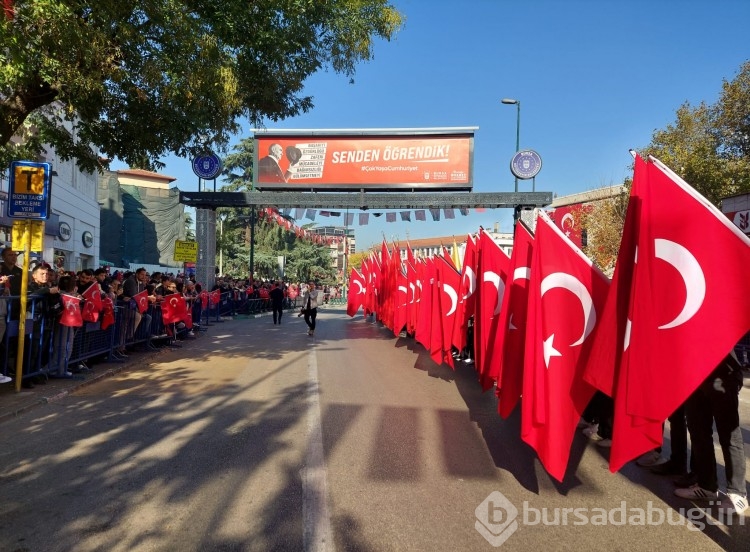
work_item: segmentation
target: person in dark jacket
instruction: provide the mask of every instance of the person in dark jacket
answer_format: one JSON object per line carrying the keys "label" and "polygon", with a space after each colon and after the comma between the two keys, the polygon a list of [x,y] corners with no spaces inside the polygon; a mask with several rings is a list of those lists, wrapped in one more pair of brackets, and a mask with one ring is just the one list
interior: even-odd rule
{"label": "person in dark jacket", "polygon": [[284,292],[279,282],[275,282],[269,294],[270,297],[273,315],[273,321],[274,325],[279,324],[280,326],[283,312]]}

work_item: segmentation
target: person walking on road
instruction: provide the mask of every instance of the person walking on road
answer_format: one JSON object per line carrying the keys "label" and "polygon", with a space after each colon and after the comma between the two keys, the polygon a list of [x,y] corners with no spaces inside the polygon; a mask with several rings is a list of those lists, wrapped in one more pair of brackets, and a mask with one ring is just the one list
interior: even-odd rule
{"label": "person walking on road", "polygon": [[269,294],[270,297],[273,315],[273,321],[274,325],[279,324],[280,326],[283,312],[284,294],[283,290],[279,282],[275,282],[273,287]]}
{"label": "person walking on road", "polygon": [[302,314],[303,312],[305,322],[308,326],[308,335],[313,337],[316,326],[317,308],[319,304],[320,291],[316,289],[315,283],[311,281],[302,296]]}

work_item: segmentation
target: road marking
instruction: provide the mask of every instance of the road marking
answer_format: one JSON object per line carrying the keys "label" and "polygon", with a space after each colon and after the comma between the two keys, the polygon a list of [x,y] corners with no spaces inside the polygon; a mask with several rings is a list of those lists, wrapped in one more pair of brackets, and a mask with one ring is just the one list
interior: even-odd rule
{"label": "road marking", "polygon": [[319,385],[316,350],[313,346],[308,353],[308,371],[307,410],[308,432],[307,447],[305,455],[305,466],[302,473],[303,497],[303,533],[304,551],[309,552],[333,552],[335,548],[330,523],[330,514],[328,505],[327,476],[323,445],[319,396]]}

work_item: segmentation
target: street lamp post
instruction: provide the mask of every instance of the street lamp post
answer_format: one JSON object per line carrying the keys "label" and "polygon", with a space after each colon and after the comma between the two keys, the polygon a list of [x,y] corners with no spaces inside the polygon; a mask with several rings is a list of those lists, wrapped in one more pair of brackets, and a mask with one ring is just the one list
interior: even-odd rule
{"label": "street lamp post", "polygon": [[254,242],[255,234],[256,214],[255,207],[254,204],[251,208],[250,215],[238,217],[238,219],[248,223],[249,247],[249,261],[248,265],[249,273],[249,277],[253,279],[254,269]]}
{"label": "street lamp post", "polygon": [[254,280],[254,248],[255,230],[256,216],[255,208],[254,204],[251,208],[250,218],[249,219],[250,226],[249,263],[249,277]]}
{"label": "street lamp post", "polygon": [[[520,152],[520,108],[521,104],[520,100],[505,98],[501,100],[501,104],[512,105],[516,105],[517,109],[516,139],[516,153]],[[515,224],[519,217],[519,207],[517,204],[514,209],[514,233],[515,231]],[[518,193],[518,177],[514,175],[514,192]]]}

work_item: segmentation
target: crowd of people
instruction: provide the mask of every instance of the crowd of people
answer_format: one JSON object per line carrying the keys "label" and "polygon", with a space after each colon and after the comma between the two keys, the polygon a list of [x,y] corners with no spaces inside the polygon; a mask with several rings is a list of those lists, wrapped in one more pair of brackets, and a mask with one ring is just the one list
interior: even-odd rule
{"label": "crowd of people", "polygon": [[[152,347],[153,338],[164,337],[182,339],[200,330],[201,313],[205,310],[210,299],[212,305],[217,303],[216,297],[222,297],[240,305],[258,301],[273,311],[273,324],[281,324],[283,311],[307,296],[309,284],[278,281],[266,281],[218,276],[210,290],[205,289],[190,274],[149,272],[144,268],[110,273],[107,268],[85,269],[75,272],[54,268],[45,262],[36,262],[29,271],[26,308],[27,316],[26,341],[22,386],[28,388],[46,382],[48,377],[72,377],[76,372],[89,370],[85,361],[71,363],[71,354],[76,334],[85,322],[100,323],[102,330],[117,322],[114,346],[108,354],[117,359],[126,359],[137,341],[141,346]],[[17,252],[7,247],[1,251],[0,280],[0,383],[13,382],[18,346],[18,329],[21,307],[22,268],[17,265]],[[172,317],[169,324],[164,313],[168,306],[165,299],[173,297],[184,298],[185,314]],[[340,289],[326,286],[319,296],[315,293],[316,303],[327,303],[330,297],[340,297]],[[311,336],[314,330],[315,319],[312,307],[306,316]],[[219,296],[211,295],[218,290]]]}

